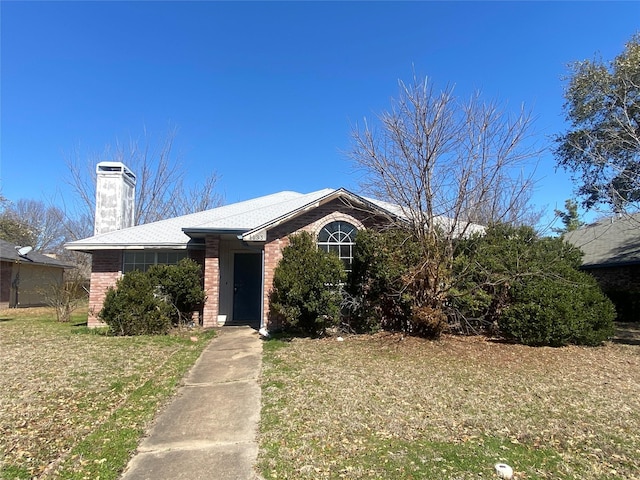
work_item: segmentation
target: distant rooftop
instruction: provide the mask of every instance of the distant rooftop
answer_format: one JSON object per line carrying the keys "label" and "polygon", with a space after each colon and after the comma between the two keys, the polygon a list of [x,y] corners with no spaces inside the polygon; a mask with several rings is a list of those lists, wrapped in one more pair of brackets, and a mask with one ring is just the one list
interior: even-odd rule
{"label": "distant rooftop", "polygon": [[584,252],[583,267],[597,267],[614,266],[640,263],[640,213],[632,215],[605,219],[565,234],[564,239],[568,242],[580,248]]}
{"label": "distant rooftop", "polygon": [[20,255],[16,246],[12,243],[4,240],[0,240],[0,260],[4,261],[15,262],[19,261],[23,263],[27,263],[35,265],[44,265],[52,267],[65,268],[71,267],[71,265],[41,253],[32,250],[24,256]]}

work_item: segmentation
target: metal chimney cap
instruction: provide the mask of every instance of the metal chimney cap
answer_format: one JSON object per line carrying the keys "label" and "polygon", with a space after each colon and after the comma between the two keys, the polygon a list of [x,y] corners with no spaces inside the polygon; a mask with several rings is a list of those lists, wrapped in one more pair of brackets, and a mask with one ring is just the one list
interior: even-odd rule
{"label": "metal chimney cap", "polygon": [[105,173],[121,173],[127,177],[135,183],[136,177],[134,173],[125,165],[121,162],[107,161],[99,162],[96,166],[96,174]]}

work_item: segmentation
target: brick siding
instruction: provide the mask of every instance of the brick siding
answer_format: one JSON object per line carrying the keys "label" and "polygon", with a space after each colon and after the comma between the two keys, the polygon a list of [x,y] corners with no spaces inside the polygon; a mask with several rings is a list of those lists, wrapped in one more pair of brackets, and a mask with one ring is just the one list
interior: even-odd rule
{"label": "brick siding", "polygon": [[204,306],[202,320],[202,326],[207,328],[218,326],[219,301],[220,279],[220,262],[219,258],[220,250],[220,240],[219,236],[207,236],[205,245],[204,262],[204,288],[206,297],[206,301]]}
{"label": "brick siding", "polygon": [[106,251],[94,251],[92,257],[92,266],[90,282],[89,307],[88,326],[93,327],[106,326],[98,317],[98,314],[102,307],[108,288],[115,285],[116,281],[121,277],[122,261],[122,252],[117,250],[110,250]]}
{"label": "brick siding", "polygon": [[[327,204],[311,210],[269,231],[267,235],[267,241],[264,246],[264,272],[263,323],[270,328],[278,327],[275,319],[269,317],[269,296],[272,289],[275,269],[282,256],[282,249],[289,244],[288,236],[296,232],[306,231],[316,236],[322,227],[334,221],[344,221],[350,223],[359,229],[368,228],[384,223],[384,219],[375,216],[368,212],[350,207],[338,199]],[[204,265],[203,274],[203,285],[207,299],[201,313],[202,327],[218,327],[220,284],[220,237],[214,235],[206,237],[204,250],[189,250],[189,257]],[[108,288],[114,285],[122,274],[122,251],[94,251],[92,261],[92,266],[88,325],[92,327],[104,325],[97,316],[102,306]]]}

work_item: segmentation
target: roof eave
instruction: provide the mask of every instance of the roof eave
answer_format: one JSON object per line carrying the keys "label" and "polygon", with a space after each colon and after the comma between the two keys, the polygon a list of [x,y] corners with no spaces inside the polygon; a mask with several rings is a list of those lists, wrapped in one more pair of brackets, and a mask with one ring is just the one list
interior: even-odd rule
{"label": "roof eave", "polygon": [[174,249],[186,249],[188,245],[185,243],[180,243],[171,242],[167,243],[141,244],[131,245],[133,244],[109,244],[105,243],[101,244],[83,244],[77,245],[71,244],[67,244],[63,247],[68,250],[85,252],[89,253],[93,251],[104,250],[131,250],[154,249],[165,249],[169,248]]}
{"label": "roof eave", "polygon": [[211,228],[195,227],[193,228],[187,227],[182,229],[183,233],[184,233],[191,238],[203,238],[208,235],[227,235],[240,236],[244,234],[247,230],[246,229],[216,228]]}
{"label": "roof eave", "polygon": [[629,260],[625,261],[612,262],[592,263],[583,263],[580,268],[587,269],[593,269],[606,268],[621,267],[637,265],[640,265],[640,260]]}

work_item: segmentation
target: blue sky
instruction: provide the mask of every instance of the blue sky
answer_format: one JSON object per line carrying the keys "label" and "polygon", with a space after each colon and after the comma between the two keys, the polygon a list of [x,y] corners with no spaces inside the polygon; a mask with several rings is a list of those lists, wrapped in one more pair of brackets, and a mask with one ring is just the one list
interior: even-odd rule
{"label": "blue sky", "polygon": [[[410,80],[413,70],[432,79],[437,86],[455,85],[455,92],[463,98],[479,88],[487,99],[497,99],[516,111],[523,102],[537,116],[535,127],[540,144],[549,144],[549,137],[566,129],[562,107],[563,78],[568,63],[598,56],[611,60],[640,27],[640,2],[125,2],[1,2],[1,123],[0,174],[2,195],[13,201],[23,198],[68,203],[73,199],[65,183],[65,158],[77,151],[86,156],[102,153],[106,146],[142,136],[144,130],[161,140],[170,127],[178,128],[174,149],[190,172],[188,181],[197,182],[214,170],[221,176],[219,189],[228,203],[282,190],[308,192],[327,187],[344,187],[358,192],[358,179],[343,152],[348,149],[351,125],[389,107],[389,99],[397,95],[399,79]],[[569,176],[555,170],[555,161],[549,152],[540,157],[535,203],[541,207],[560,208],[573,193]]]}

